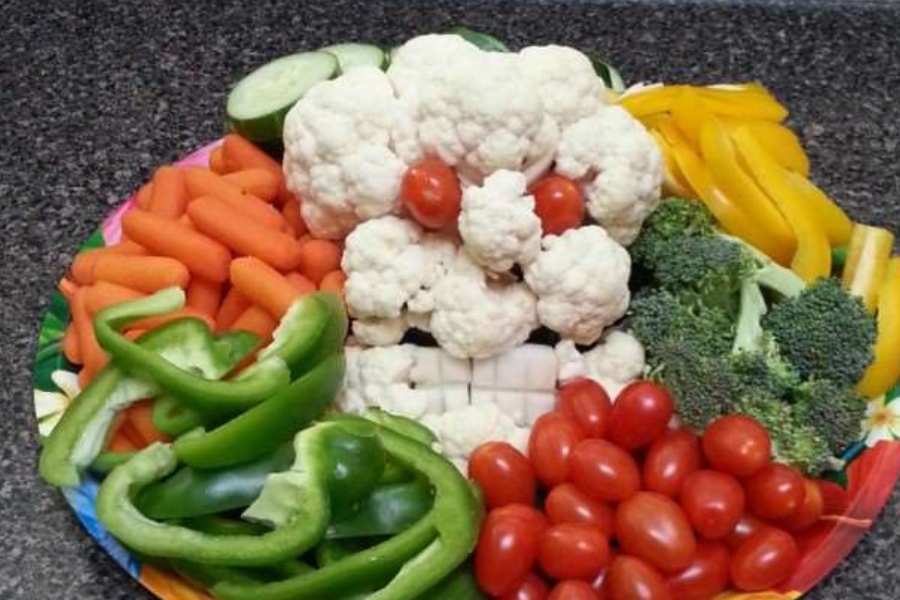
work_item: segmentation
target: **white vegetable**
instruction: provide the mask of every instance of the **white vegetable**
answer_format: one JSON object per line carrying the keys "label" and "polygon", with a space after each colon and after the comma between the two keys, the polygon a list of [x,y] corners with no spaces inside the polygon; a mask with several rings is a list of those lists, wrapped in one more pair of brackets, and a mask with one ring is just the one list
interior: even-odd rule
{"label": "white vegetable", "polygon": [[357,319],[352,322],[352,333],[361,344],[369,346],[386,346],[396,344],[400,342],[408,328],[407,320],[402,317],[379,319]]}
{"label": "white vegetable", "polygon": [[628,333],[618,330],[613,330],[606,334],[600,344],[581,355],[571,340],[563,340],[556,345],[555,351],[558,362],[558,377],[560,384],[581,377],[589,377],[602,385],[613,401],[625,386],[641,377],[646,366],[644,349],[638,340]]}
{"label": "white vegetable", "polygon": [[478,446],[487,441],[506,441],[524,453],[526,452],[530,430],[516,425],[512,419],[494,404],[477,404],[439,415],[428,415],[422,419],[422,423],[433,431],[438,439],[437,448],[449,458],[461,471],[465,472],[468,457]]}
{"label": "white vegetable", "polygon": [[577,49],[558,45],[526,47],[519,52],[519,67],[525,78],[535,86],[542,100],[545,110],[555,121],[559,127],[563,128],[580,119],[594,114],[605,99],[603,82],[597,75],[589,58]]}

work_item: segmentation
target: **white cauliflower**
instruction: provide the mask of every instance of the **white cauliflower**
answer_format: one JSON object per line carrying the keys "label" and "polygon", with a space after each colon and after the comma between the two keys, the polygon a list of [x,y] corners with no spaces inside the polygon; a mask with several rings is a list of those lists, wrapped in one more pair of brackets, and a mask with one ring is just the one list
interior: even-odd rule
{"label": "white cauliflower", "polygon": [[526,192],[526,177],[518,172],[500,170],[486,178],[482,186],[470,186],[463,192],[461,210],[458,221],[460,235],[469,254],[480,265],[494,272],[508,271],[515,264],[525,265],[531,262],[540,250],[541,223],[534,211],[534,198]]}
{"label": "white cauliflower", "polygon": [[302,215],[312,234],[321,238],[341,238],[361,221],[390,213],[397,209],[400,184],[408,164],[419,157],[414,125],[409,114],[397,99],[390,81],[382,71],[373,67],[359,67],[337,78],[316,84],[286,115],[283,133],[285,150],[283,164],[288,189],[302,197]]}
{"label": "white cauliflower", "polygon": [[438,439],[437,449],[450,459],[462,472],[466,472],[466,463],[469,456],[478,446],[487,441],[506,441],[524,453],[527,452],[527,445],[531,429],[517,426],[513,419],[502,411],[494,404],[486,403],[466,407],[439,415],[426,415],[421,422],[434,432]]}
{"label": "white cauliflower", "polygon": [[452,269],[434,288],[435,308],[431,317],[430,328],[431,332],[440,345],[452,355],[462,358],[472,357],[481,358],[501,353],[523,343],[538,324],[534,294],[522,283],[503,284],[498,282],[488,282],[484,272],[465,252],[461,250]]}
{"label": "white cauliflower", "polygon": [[394,345],[401,341],[409,326],[407,320],[402,316],[397,318],[375,319],[357,319],[352,322],[352,332],[358,342],[368,346],[383,346]]}
{"label": "white cauliflower", "polygon": [[600,344],[582,355],[571,340],[562,340],[555,348],[558,365],[558,378],[561,384],[580,377],[589,377],[602,385],[613,401],[622,389],[630,383],[641,377],[646,366],[644,349],[638,340],[631,335],[620,330],[614,330],[607,333]]}
{"label": "white cauliflower", "polygon": [[637,237],[644,220],[658,204],[663,173],[661,153],[641,123],[619,106],[603,106],[594,114],[570,125],[563,130],[557,151],[555,171],[560,174],[583,182],[589,214],[608,231],[610,236],[621,244],[628,245]]}
{"label": "white cauliflower", "polygon": [[561,129],[583,118],[594,114],[605,99],[603,82],[597,75],[589,58],[577,49],[558,45],[526,47],[519,52],[519,67],[524,77],[535,85],[541,97],[546,113],[550,115]]}
{"label": "white cauliflower", "polygon": [[629,304],[630,296],[628,285],[631,264],[628,252],[606,234],[603,228],[593,225],[565,231],[561,236],[548,235],[541,240],[543,249],[535,261],[525,268],[525,281],[538,297],[537,310],[540,322],[565,338],[569,338],[580,344],[591,344],[600,337],[604,329],[623,316]]}

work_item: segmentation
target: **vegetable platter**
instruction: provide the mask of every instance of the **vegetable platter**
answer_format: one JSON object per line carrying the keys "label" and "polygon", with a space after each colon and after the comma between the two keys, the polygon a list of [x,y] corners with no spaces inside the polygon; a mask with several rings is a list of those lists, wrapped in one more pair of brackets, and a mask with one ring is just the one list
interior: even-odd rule
{"label": "vegetable platter", "polygon": [[515,52],[490,35],[461,28],[417,37],[391,49],[350,42],[277,58],[239,80],[227,97],[228,134],[172,165],[163,166],[86,241],[54,293],[40,330],[33,392],[42,441],[40,474],[62,492],[87,530],[130,574],[161,599],[292,600],[323,597],[389,599],[675,600],[795,598],[809,590],[844,558],[876,519],[900,473],[900,261],[892,256],[894,232],[853,221],[811,180],[807,154],[785,121],[788,109],[759,82],[707,85],[627,83],[614,67],[567,46],[531,46]]}

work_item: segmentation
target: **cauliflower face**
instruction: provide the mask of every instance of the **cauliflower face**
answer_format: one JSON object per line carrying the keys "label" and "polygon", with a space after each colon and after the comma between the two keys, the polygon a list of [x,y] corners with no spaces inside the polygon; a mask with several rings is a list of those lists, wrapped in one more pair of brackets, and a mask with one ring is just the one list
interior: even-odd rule
{"label": "cauliflower face", "polygon": [[524,77],[536,87],[546,112],[551,116],[561,129],[572,123],[595,113],[606,97],[604,84],[597,75],[589,58],[581,52],[571,47],[555,45],[526,47],[519,52],[519,67]]}
{"label": "cauliflower face", "polygon": [[534,259],[540,249],[541,223],[534,211],[534,197],[526,193],[526,178],[522,173],[500,170],[489,176],[481,187],[471,186],[464,191],[459,219],[459,231],[466,249],[473,260],[491,271],[498,272],[508,271],[515,264],[526,265]]}
{"label": "cauliflower face", "polygon": [[601,107],[594,115],[576,121],[563,130],[557,151],[555,171],[560,174],[583,182],[589,214],[607,230],[612,238],[622,244],[628,245],[637,237],[644,220],[658,204],[663,173],[661,156],[656,144],[641,124],[619,106]]}
{"label": "cauliflower face", "polygon": [[546,236],[542,241],[543,249],[535,261],[525,268],[525,280],[538,297],[537,312],[541,323],[563,336],[581,344],[590,344],[598,340],[604,329],[624,315],[630,299],[628,284],[630,273],[630,258],[627,251],[607,235],[604,229],[595,225],[568,230],[560,236]]}
{"label": "cauliflower face", "polygon": [[409,327],[407,321],[404,317],[382,319],[357,319],[352,322],[352,332],[359,343],[368,346],[387,346],[399,343]]}

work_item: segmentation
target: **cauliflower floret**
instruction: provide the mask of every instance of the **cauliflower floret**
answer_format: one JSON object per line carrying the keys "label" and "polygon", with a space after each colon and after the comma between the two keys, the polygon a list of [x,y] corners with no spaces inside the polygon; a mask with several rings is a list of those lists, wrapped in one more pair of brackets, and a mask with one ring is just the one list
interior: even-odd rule
{"label": "cauliflower floret", "polygon": [[605,335],[603,341],[591,350],[581,354],[572,340],[562,340],[555,347],[558,364],[558,379],[561,384],[581,377],[589,377],[602,385],[613,402],[624,387],[641,377],[645,368],[645,355],[643,347],[638,340],[628,333],[618,330],[613,330]]}
{"label": "cauliflower floret", "polygon": [[616,242],[599,226],[586,226],[566,231],[560,236],[548,235],[541,240],[543,249],[535,261],[525,268],[525,279],[533,292],[538,296],[537,311],[541,323],[563,336],[581,344],[591,344],[599,338],[605,328],[623,316],[629,304],[630,296],[628,285],[631,264],[628,252]]}
{"label": "cauliflower floret", "polygon": [[540,250],[541,223],[534,211],[534,198],[526,192],[526,178],[522,173],[500,170],[485,179],[483,186],[470,186],[463,192],[461,212],[459,218],[459,231],[468,253],[477,263],[494,272],[508,271],[516,263],[523,265],[530,263]]}
{"label": "cauliflower floret", "polygon": [[345,347],[345,356],[346,366],[344,386],[336,401],[338,408],[345,412],[358,413],[371,406],[378,406],[386,402],[392,405],[404,405],[403,398],[409,390],[410,374],[414,365],[414,358],[409,346],[391,346],[382,348],[361,349],[354,347]]}
{"label": "cauliflower floret", "polygon": [[434,432],[438,439],[436,450],[441,452],[451,460],[461,471],[465,472],[468,456],[481,444],[488,441],[506,441],[524,453],[526,452],[530,430],[516,425],[512,418],[504,413],[494,404],[488,403],[468,406],[439,415],[426,415],[421,422]]}
{"label": "cauliflower floret", "polygon": [[563,129],[557,152],[555,169],[558,174],[583,181],[589,214],[608,231],[610,236],[621,244],[628,245],[637,237],[644,220],[658,205],[663,172],[661,155],[654,141],[641,124],[622,108],[617,106],[603,106],[593,115],[582,119]]}
{"label": "cauliflower floret", "polygon": [[526,47],[519,52],[519,66],[524,77],[533,83],[539,92],[546,112],[563,128],[580,119],[594,114],[605,98],[603,82],[597,75],[589,58],[581,52],[571,47],[555,45]]}
{"label": "cauliflower floret", "polygon": [[538,323],[534,296],[526,286],[520,283],[504,284],[486,281],[485,272],[462,250],[450,272],[433,288],[436,305],[430,321],[431,332],[440,345],[449,353],[460,358],[483,358],[504,352],[524,342]]}
{"label": "cauliflower floret", "polygon": [[409,326],[405,318],[401,316],[396,318],[378,319],[357,319],[352,322],[352,332],[360,344],[371,346],[387,346],[399,343],[403,337]]}
{"label": "cauliflower floret", "polygon": [[389,213],[397,209],[399,187],[408,163],[419,158],[414,125],[409,114],[395,96],[391,83],[383,72],[373,67],[359,67],[337,78],[316,84],[286,115],[283,136],[285,149],[283,165],[288,189],[303,198],[302,215],[314,236],[328,238],[342,238],[360,221]]}

